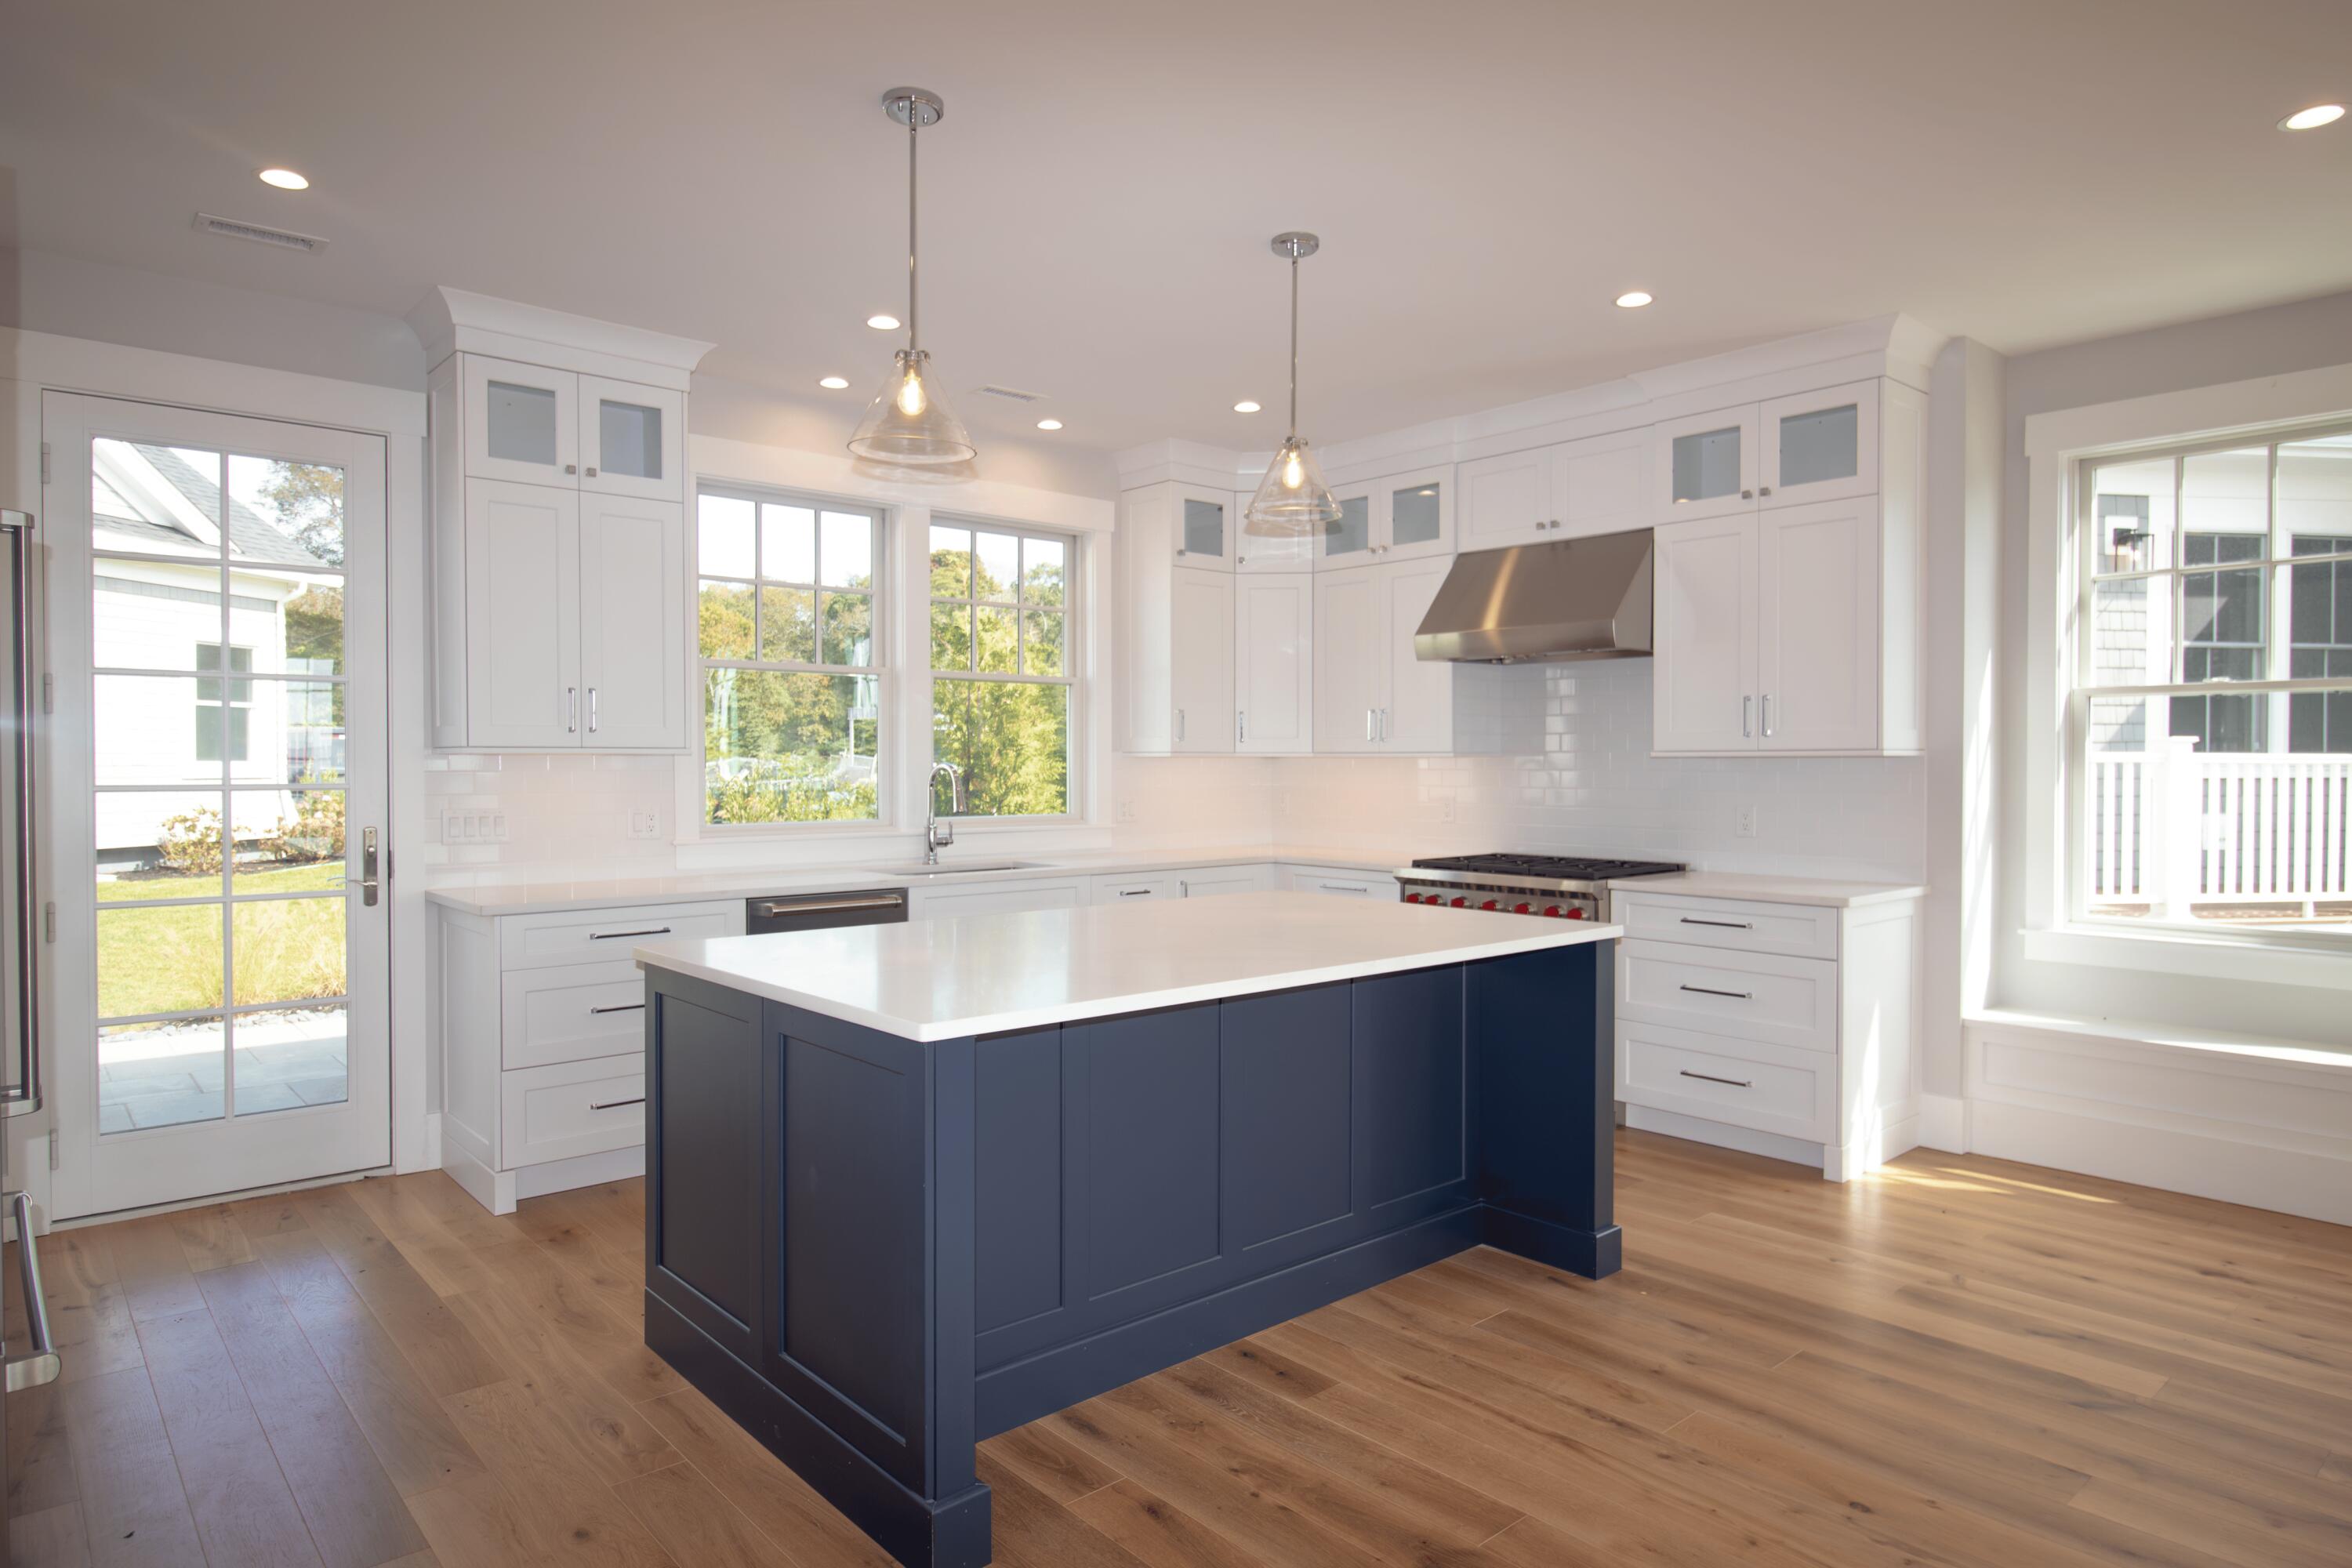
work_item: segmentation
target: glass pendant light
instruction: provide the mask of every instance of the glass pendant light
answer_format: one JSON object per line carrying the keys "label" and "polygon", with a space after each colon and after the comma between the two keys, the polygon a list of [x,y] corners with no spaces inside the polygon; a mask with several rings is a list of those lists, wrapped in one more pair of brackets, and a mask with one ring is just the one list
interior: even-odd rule
{"label": "glass pendant light", "polygon": [[1298,261],[1317,252],[1320,243],[1315,234],[1286,232],[1273,237],[1272,247],[1276,255],[1287,257],[1291,264],[1291,338],[1289,430],[1286,440],[1274,458],[1244,515],[1244,534],[1263,538],[1299,538],[1319,533],[1339,519],[1342,510],[1331,494],[1307,441],[1297,436],[1297,384]]}
{"label": "glass pendant light", "polygon": [[916,144],[919,130],[940,121],[944,106],[939,96],[925,89],[900,87],[885,93],[882,102],[890,118],[908,131],[908,345],[896,353],[894,365],[847,447],[856,457],[884,465],[919,467],[969,462],[977,452],[961,423],[945,405],[928,353],[919,345],[917,305]]}

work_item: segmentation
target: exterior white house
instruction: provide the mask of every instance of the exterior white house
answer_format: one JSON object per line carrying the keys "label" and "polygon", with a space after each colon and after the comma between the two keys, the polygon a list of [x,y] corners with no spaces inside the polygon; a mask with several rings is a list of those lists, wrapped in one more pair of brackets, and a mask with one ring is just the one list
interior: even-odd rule
{"label": "exterior white house", "polygon": [[[94,724],[97,778],[101,786],[138,786],[135,794],[102,790],[96,801],[96,845],[102,874],[138,870],[154,862],[163,822],[183,814],[221,807],[223,779],[236,788],[235,837],[256,837],[295,811],[291,785],[341,779],[342,739],[332,685],[237,678],[329,673],[334,663],[293,653],[288,612],[308,594],[339,591],[340,578],[318,576],[316,569],[335,564],[232,495],[184,455],[163,447],[100,439],[93,444],[93,640],[97,669]],[[108,671],[192,672],[175,679]],[[270,570],[272,564],[310,566],[311,574]]]}

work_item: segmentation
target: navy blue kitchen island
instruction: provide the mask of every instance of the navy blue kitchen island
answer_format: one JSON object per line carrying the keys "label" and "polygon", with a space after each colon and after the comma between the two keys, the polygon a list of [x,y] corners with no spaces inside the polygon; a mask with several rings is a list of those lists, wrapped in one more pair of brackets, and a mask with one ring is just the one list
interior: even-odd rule
{"label": "navy blue kitchen island", "polygon": [[1620,1267],[1620,1236],[1612,1220],[1612,927],[1258,893],[1141,908],[1092,908],[675,944],[638,952],[648,980],[646,1343],[905,1564],[974,1568],[991,1561],[990,1491],[974,1476],[975,1442],[1480,1243],[1594,1278]]}

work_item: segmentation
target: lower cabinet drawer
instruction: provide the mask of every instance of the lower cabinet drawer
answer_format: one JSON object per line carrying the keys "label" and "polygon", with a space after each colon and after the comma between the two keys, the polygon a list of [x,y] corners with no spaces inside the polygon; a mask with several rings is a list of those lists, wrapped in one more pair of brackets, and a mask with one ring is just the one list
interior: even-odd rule
{"label": "lower cabinet drawer", "polygon": [[1627,938],[1618,944],[1616,1007],[1621,1017],[1829,1053],[1838,1050],[1838,964],[1830,961]]}
{"label": "lower cabinet drawer", "polygon": [[1617,1024],[1618,1094],[1624,1102],[1818,1142],[1835,1142],[1837,1057],[1621,1019]]}
{"label": "lower cabinet drawer", "polygon": [[501,1166],[509,1169],[559,1159],[641,1145],[645,1141],[645,1079],[642,1051],[627,1055],[503,1072],[500,1077]]}
{"label": "lower cabinet drawer", "polygon": [[1352,871],[1329,870],[1310,866],[1297,865],[1285,868],[1285,885],[1292,890],[1314,892],[1335,896],[1377,899],[1394,902],[1399,896],[1395,877]]}
{"label": "lower cabinet drawer", "polygon": [[1143,901],[1154,899],[1168,900],[1181,896],[1176,877],[1170,873],[1131,876],[1097,876],[1090,879],[1090,900],[1094,904],[1110,904]]}
{"label": "lower cabinet drawer", "polygon": [[606,963],[508,972],[501,976],[501,1066],[514,1069],[611,1057],[641,1048],[645,1013],[645,975],[631,963]]}

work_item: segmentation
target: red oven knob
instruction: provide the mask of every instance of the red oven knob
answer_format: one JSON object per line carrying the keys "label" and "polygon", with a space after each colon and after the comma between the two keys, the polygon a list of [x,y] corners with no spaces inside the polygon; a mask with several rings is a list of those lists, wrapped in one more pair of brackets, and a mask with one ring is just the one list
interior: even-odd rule
{"label": "red oven knob", "polygon": [[1416,904],[1422,902],[1422,894],[1409,892],[1404,895],[1404,902]]}
{"label": "red oven knob", "polygon": [[1555,904],[1547,906],[1542,911],[1543,916],[1554,918],[1563,918],[1564,912],[1560,906]]}
{"label": "red oven knob", "polygon": [[1459,909],[1467,907],[1467,900],[1464,897],[1454,897],[1450,901],[1451,907]]}
{"label": "red oven knob", "polygon": [[1581,908],[1574,908],[1568,911],[1567,918],[1574,920],[1583,920],[1588,918],[1587,911]]}
{"label": "red oven knob", "polygon": [[1522,915],[1531,914],[1532,910],[1532,906],[1525,901],[1515,906],[1513,912]]}
{"label": "red oven knob", "polygon": [[1498,910],[1498,901],[1495,900],[1486,900],[1479,906],[1482,910],[1490,911]]}

